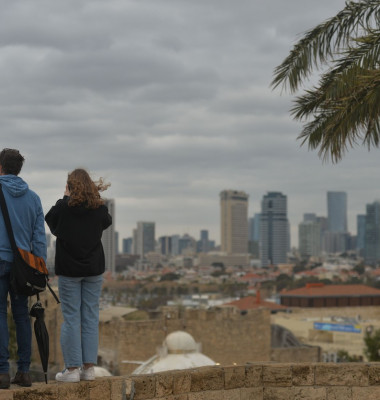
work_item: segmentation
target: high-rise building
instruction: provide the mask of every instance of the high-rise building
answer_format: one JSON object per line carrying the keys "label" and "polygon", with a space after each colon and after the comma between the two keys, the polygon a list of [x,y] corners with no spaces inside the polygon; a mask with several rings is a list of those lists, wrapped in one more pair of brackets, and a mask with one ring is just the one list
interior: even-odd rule
{"label": "high-rise building", "polygon": [[315,213],[304,213],[303,216],[303,222],[312,222],[316,221],[317,217]]}
{"label": "high-rise building", "polygon": [[135,254],[139,254],[142,260],[148,252],[155,252],[155,222],[145,222],[139,221],[141,222],[137,222],[136,234],[135,249]]}
{"label": "high-rise building", "polygon": [[260,233],[260,222],[261,214],[259,213],[255,213],[253,217],[249,219],[249,233],[248,248],[249,252],[254,258],[259,259],[260,257],[259,253]]}
{"label": "high-rise building", "polygon": [[209,234],[208,230],[201,230],[200,233],[200,239],[201,240],[197,241],[197,252],[207,253],[208,251],[212,250],[215,246],[215,242],[209,240]]}
{"label": "high-rise building", "polygon": [[159,242],[160,252],[162,255],[168,255],[172,254],[172,238],[169,236],[163,236],[159,238]]}
{"label": "high-rise building", "polygon": [[115,254],[119,254],[119,234],[116,230],[115,233]]}
{"label": "high-rise building", "polygon": [[244,191],[225,190],[220,193],[221,219],[221,250],[229,254],[246,254],[248,251],[248,196]]}
{"label": "high-rise building", "polygon": [[122,250],[124,254],[132,254],[133,250],[132,246],[133,244],[133,240],[130,236],[130,238],[124,238],[122,241]]}
{"label": "high-rise building", "polygon": [[105,200],[105,206],[107,206],[109,214],[112,216],[112,222],[111,226],[106,229],[103,233],[102,237],[102,241],[105,257],[105,265],[106,271],[110,271],[113,274],[115,271],[115,251],[116,247],[115,242],[115,203],[114,199],[109,199]]}
{"label": "high-rise building", "polygon": [[196,250],[196,241],[194,238],[187,234],[184,234],[183,236],[179,238],[179,254],[183,254],[185,251],[190,252],[195,252]]}
{"label": "high-rise building", "polygon": [[347,246],[348,244],[348,239],[349,235],[348,232],[332,232],[328,230],[324,232],[323,239],[323,248],[325,252],[329,254],[333,254],[345,252],[348,248]]}
{"label": "high-rise building", "polygon": [[362,253],[365,247],[365,237],[366,215],[357,215],[357,238],[356,247],[360,254],[361,253]]}
{"label": "high-rise building", "polygon": [[176,234],[171,236],[172,250],[172,255],[179,255],[180,253],[179,249],[179,245],[180,235],[179,235]]}
{"label": "high-rise building", "polygon": [[328,223],[328,228],[329,232],[338,233],[347,233],[347,196],[346,192],[340,192],[328,191],[327,194]]}
{"label": "high-rise building", "polygon": [[365,240],[364,255],[366,263],[373,265],[377,264],[380,260],[380,201],[376,201],[371,204],[367,204],[366,208],[365,231]]}
{"label": "high-rise building", "polygon": [[279,192],[268,192],[263,198],[261,205],[260,247],[261,266],[275,265],[287,262],[287,253],[289,245],[289,225],[287,215],[287,196],[286,196]]}
{"label": "high-rise building", "polygon": [[315,220],[310,220],[304,221],[299,224],[299,250],[301,257],[306,258],[311,257],[315,257],[320,256],[321,252],[321,228],[319,223]]}

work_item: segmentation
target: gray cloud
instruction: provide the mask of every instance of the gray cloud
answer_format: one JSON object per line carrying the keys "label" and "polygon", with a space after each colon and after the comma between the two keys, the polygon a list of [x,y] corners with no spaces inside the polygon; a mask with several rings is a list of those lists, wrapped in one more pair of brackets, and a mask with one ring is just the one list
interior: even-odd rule
{"label": "gray cloud", "polygon": [[321,0],[317,3],[303,0],[270,0],[266,2],[214,0],[128,0],[124,1],[70,0],[63,2],[21,0],[4,4],[0,16],[0,136],[4,147],[18,147],[27,157],[23,175],[33,189],[39,193],[46,212],[63,192],[67,172],[78,166],[86,166],[96,177],[103,176],[113,183],[106,195],[116,199],[116,227],[122,237],[129,237],[137,220],[155,220],[158,234],[189,232],[197,236],[200,229],[209,228],[213,238],[219,241],[219,191],[228,188],[242,189],[250,193],[250,215],[259,211],[261,198],[268,190],[282,191],[288,195],[290,220],[292,225],[293,243],[297,244],[297,225],[306,211],[326,215],[326,190],[346,190],[349,196],[350,228],[355,231],[355,214],[364,212],[365,204],[380,196],[373,179],[377,176],[377,151],[353,150],[339,165],[323,164],[315,152],[310,152],[296,140],[301,127],[290,118],[291,97],[269,88],[274,68],[287,54],[299,34],[344,8],[344,0]]}

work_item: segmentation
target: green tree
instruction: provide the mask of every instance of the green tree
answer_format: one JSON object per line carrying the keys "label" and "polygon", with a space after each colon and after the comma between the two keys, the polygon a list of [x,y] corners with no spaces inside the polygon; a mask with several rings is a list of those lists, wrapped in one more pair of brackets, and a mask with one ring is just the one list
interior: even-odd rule
{"label": "green tree", "polygon": [[368,361],[380,361],[380,329],[374,330],[370,329],[366,331],[364,338],[364,342],[365,346],[364,353],[368,359]]}
{"label": "green tree", "polygon": [[379,147],[380,131],[380,71],[379,67],[380,53],[380,0],[363,0],[361,1],[347,1],[345,8],[336,15],[306,32],[296,44],[285,59],[274,71],[274,78],[271,84],[273,88],[281,86],[293,93],[297,91],[304,82],[308,80],[314,71],[322,70],[318,84],[305,90],[303,94],[295,98],[295,104],[291,111],[295,119],[304,122],[303,128],[299,138],[311,149],[318,149],[320,157],[327,160],[330,156],[333,162],[339,161],[347,149],[359,143],[370,147]]}

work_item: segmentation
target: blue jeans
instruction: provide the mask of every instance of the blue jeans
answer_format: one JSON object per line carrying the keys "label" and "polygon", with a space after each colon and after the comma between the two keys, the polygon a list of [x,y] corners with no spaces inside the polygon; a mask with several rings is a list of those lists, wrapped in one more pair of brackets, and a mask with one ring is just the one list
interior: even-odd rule
{"label": "blue jeans", "polygon": [[66,368],[71,367],[79,367],[86,363],[97,364],[99,329],[99,302],[103,280],[103,275],[101,275],[86,277],[73,277],[59,276],[58,281],[59,295],[61,302],[61,307],[64,321],[61,327],[60,343]]}
{"label": "blue jeans", "polygon": [[19,372],[28,372],[29,370],[31,355],[31,326],[28,307],[28,296],[15,294],[10,286],[10,271],[12,267],[12,263],[0,259],[0,373],[8,373],[9,369],[9,336],[7,318],[7,304],[8,292],[10,295],[12,315],[15,322],[18,352],[18,359],[17,363]]}

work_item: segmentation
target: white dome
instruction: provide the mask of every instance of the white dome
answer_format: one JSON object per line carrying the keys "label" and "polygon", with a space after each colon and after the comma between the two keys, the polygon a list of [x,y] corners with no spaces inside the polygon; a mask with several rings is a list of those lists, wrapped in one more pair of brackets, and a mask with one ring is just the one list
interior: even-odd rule
{"label": "white dome", "polygon": [[141,374],[146,374],[170,370],[195,368],[198,367],[215,365],[215,362],[210,358],[199,352],[199,347],[191,335],[186,332],[180,331],[176,331],[168,335],[164,341],[162,347],[159,352],[136,369],[132,374],[136,375]]}
{"label": "white dome", "polygon": [[195,352],[197,349],[197,345],[195,341],[192,336],[188,333],[183,331],[176,331],[169,334],[165,339],[163,345],[167,347],[168,353],[177,353],[175,354],[182,353]]}

